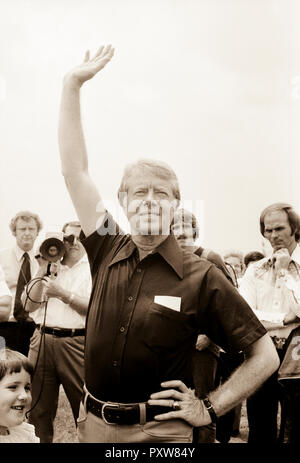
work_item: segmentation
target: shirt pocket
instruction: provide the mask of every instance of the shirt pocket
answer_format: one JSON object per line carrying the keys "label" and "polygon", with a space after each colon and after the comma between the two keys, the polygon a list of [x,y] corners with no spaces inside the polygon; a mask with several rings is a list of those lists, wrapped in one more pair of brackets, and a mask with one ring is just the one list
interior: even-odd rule
{"label": "shirt pocket", "polygon": [[181,312],[176,311],[161,305],[153,303],[151,303],[148,309],[145,319],[145,340],[148,347],[161,350],[173,348],[177,348],[184,344],[189,340],[195,340],[196,332],[194,317]]}

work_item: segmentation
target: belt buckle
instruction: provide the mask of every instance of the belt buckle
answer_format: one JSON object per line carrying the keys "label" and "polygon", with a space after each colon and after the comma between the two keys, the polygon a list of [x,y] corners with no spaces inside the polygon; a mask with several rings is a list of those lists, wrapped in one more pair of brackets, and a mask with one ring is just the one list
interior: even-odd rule
{"label": "belt buckle", "polygon": [[106,402],[102,405],[101,412],[101,416],[104,422],[109,425],[115,425],[118,423],[112,423],[108,421],[107,420],[105,417],[104,411],[107,406],[114,408],[120,408],[119,404],[109,403],[111,402]]}

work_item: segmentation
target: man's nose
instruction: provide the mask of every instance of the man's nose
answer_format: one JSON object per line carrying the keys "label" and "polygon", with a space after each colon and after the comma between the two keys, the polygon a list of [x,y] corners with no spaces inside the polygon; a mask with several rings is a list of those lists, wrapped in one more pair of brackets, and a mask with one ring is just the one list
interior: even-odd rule
{"label": "man's nose", "polygon": [[276,230],[272,230],[271,235],[271,239],[273,239],[277,237],[278,235],[277,231]]}
{"label": "man's nose", "polygon": [[144,200],[147,202],[148,202],[149,205],[151,205],[151,203],[154,199],[154,193],[152,189],[149,189],[146,196],[145,196]]}

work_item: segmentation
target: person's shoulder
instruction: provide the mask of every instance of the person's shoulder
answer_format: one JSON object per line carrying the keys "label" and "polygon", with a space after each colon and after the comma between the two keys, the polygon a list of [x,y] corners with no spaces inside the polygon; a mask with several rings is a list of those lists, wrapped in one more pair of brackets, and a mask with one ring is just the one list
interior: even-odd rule
{"label": "person's shoulder", "polygon": [[258,261],[251,263],[246,270],[242,278],[242,279],[246,278],[259,278],[261,275],[266,273],[266,272],[270,271],[271,267],[270,262],[270,257],[266,257]]}
{"label": "person's shoulder", "polygon": [[208,270],[212,265],[212,263],[207,260],[207,259],[200,256],[194,251],[187,249],[183,249],[183,261],[184,265],[191,265]]}
{"label": "person's shoulder", "polygon": [[24,422],[17,426],[10,429],[10,435],[13,442],[20,443],[39,443],[40,441],[38,437],[37,437],[35,433],[35,429],[34,425],[31,424],[26,422]]}
{"label": "person's shoulder", "polygon": [[35,429],[34,425],[31,424],[26,422],[23,422],[21,426],[23,427],[24,433],[26,433],[30,442],[38,442],[40,441],[38,437],[37,437],[35,433]]}
{"label": "person's shoulder", "polygon": [[207,255],[207,259],[213,263],[218,266],[223,266],[225,265],[223,260],[220,254],[219,254],[212,250],[208,249]]}

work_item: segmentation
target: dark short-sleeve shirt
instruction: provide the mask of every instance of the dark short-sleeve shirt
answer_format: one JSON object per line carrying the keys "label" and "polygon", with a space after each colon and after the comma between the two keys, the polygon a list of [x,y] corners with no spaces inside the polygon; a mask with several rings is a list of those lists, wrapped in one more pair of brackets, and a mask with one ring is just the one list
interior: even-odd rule
{"label": "dark short-sleeve shirt", "polygon": [[[229,273],[223,260],[220,255],[211,250],[207,250],[209,251],[205,258],[206,259],[212,263],[223,272],[226,277],[229,281],[233,283],[232,279]],[[202,256],[204,249],[205,248],[200,247],[193,252],[200,257],[205,257],[203,256]]]}
{"label": "dark short-sleeve shirt", "polygon": [[184,251],[179,247],[174,236],[170,235],[154,251],[140,262],[137,248],[130,236],[118,233],[118,229],[110,215],[101,227],[83,241],[89,258],[93,282],[93,286],[87,318],[85,356],[85,378],[87,388],[97,399],[124,403],[147,401],[151,393],[161,390],[160,382],[175,379],[182,380],[188,386],[192,386],[191,367],[191,359],[198,331],[204,332],[217,344],[227,351],[241,351],[265,334],[265,330],[245,301],[215,266],[190,252]]}

